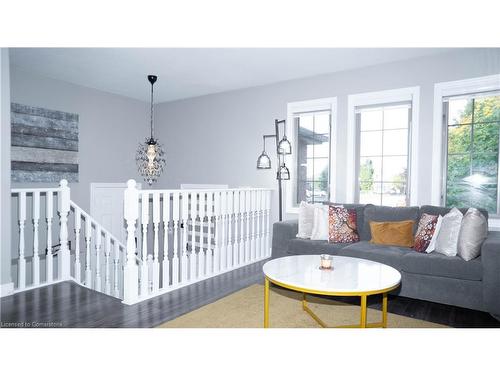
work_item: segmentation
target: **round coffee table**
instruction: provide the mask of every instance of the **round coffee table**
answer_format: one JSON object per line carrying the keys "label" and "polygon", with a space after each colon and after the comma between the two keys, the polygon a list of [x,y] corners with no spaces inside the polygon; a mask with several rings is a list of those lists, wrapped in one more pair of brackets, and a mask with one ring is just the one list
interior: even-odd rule
{"label": "round coffee table", "polygon": [[[332,256],[333,270],[320,270],[320,255],[299,255],[274,259],[264,264],[263,269],[265,277],[264,312],[264,327],[269,328],[269,291],[270,283],[292,290],[304,293],[302,304],[304,310],[319,324],[323,327],[328,327],[307,305],[306,294],[310,294],[330,296],[359,296],[361,300],[361,316],[359,325],[346,325],[337,327],[348,328],[387,327],[387,292],[397,288],[401,280],[401,275],[395,268],[376,262],[357,258],[338,256]],[[367,296],[383,294],[382,315],[382,322],[367,323]]]}

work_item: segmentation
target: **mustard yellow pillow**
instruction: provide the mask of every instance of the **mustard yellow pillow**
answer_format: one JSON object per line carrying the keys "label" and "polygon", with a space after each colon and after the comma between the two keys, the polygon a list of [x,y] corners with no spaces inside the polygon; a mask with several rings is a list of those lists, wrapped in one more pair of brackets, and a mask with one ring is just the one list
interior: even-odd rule
{"label": "mustard yellow pillow", "polygon": [[407,247],[413,247],[414,241],[413,229],[415,222],[412,220],[405,220],[407,221],[387,222],[379,222],[371,221],[369,222],[372,238],[369,243],[385,245],[389,245]]}

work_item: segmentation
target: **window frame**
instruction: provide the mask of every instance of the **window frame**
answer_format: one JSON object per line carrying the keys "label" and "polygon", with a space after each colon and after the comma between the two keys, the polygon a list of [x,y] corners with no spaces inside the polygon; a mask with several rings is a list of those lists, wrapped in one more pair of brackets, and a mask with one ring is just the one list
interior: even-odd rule
{"label": "window frame", "polygon": [[348,102],[347,152],[346,181],[346,203],[357,203],[359,197],[357,176],[358,176],[359,145],[358,143],[359,133],[356,120],[356,108],[364,106],[383,106],[387,104],[392,104],[400,102],[411,102],[411,111],[409,131],[409,141],[408,154],[409,162],[407,194],[409,198],[408,206],[418,205],[418,178],[419,170],[418,166],[419,132],[420,86],[414,86],[402,88],[348,95]]}
{"label": "window frame", "polygon": [[[448,151],[449,135],[449,127],[454,125],[449,125],[449,100],[443,100],[455,97],[459,97],[465,95],[472,95],[478,92],[470,92],[466,94],[462,93],[455,95],[447,95],[441,97],[442,121],[442,133],[443,137],[442,142],[442,156],[441,154],[442,165],[441,169],[442,173],[440,203],[441,206],[446,206],[448,182],[448,159],[449,155]],[[489,213],[489,217],[500,219],[500,150],[499,148],[498,155],[497,176],[496,213]],[[471,126],[471,138],[474,134],[473,130],[476,123],[474,120],[474,102],[473,102],[472,122],[464,125]],[[474,152],[470,151],[466,154],[470,154],[471,157]],[[490,90],[494,92],[498,90]]]}
{"label": "window frame", "polygon": [[295,188],[298,182],[297,167],[297,142],[295,132],[295,125],[294,118],[297,113],[312,112],[330,112],[330,130],[329,171],[329,194],[328,201],[335,201],[336,197],[336,184],[337,178],[336,169],[336,155],[335,151],[337,147],[337,97],[324,98],[287,103],[287,135],[292,145],[292,154],[288,156],[286,162],[291,174],[291,179],[284,184],[286,201],[286,213],[294,214],[298,214],[298,204],[295,203],[296,199]]}

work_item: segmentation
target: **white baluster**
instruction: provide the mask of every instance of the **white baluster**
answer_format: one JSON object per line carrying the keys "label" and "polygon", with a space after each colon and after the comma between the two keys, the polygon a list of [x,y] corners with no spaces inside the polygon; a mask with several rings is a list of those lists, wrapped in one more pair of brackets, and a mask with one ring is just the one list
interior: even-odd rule
{"label": "white baluster", "polygon": [[33,259],[32,263],[33,285],[35,286],[39,285],[40,281],[40,268],[39,245],[39,230],[40,208],[40,192],[33,192],[33,225],[34,229],[33,240]]}
{"label": "white baluster", "polygon": [[81,221],[81,212],[79,208],[76,208],[75,211],[74,223],[75,239],[75,265],[74,263],[75,271],[75,279],[77,283],[81,283],[81,274],[80,251],[80,243]]}
{"label": "white baluster", "polygon": [[174,191],[173,196],[173,214],[172,212],[173,220],[173,247],[172,270],[172,285],[177,285],[179,282],[179,267],[178,244],[178,237],[179,215],[179,193]]}
{"label": "white baluster", "polygon": [[22,191],[19,195],[19,244],[19,256],[18,265],[19,269],[18,276],[18,289],[24,289],[26,285],[26,270],[25,247],[25,231],[26,209],[26,193]]}
{"label": "white baluster", "polygon": [[244,190],[240,190],[239,206],[240,210],[240,228],[239,249],[239,253],[240,265],[242,265],[246,263],[246,246],[244,229],[245,215],[245,207],[246,199],[245,192]]}
{"label": "white baluster", "polygon": [[271,196],[271,191],[267,191],[266,194],[266,256],[270,256],[271,254],[270,239],[270,216]]}
{"label": "white baluster", "polygon": [[221,263],[220,268],[222,271],[227,269],[227,240],[226,236],[227,216],[227,192],[222,190],[220,198],[221,222],[221,257],[220,261]]}
{"label": "white baluster", "polygon": [[142,261],[140,277],[140,295],[144,296],[148,294],[148,288],[149,284],[148,275],[148,266],[147,262],[148,250],[148,244],[147,235],[149,220],[149,193],[141,192],[142,210],[141,222],[142,226],[142,253],[141,257]]}
{"label": "white baluster", "polygon": [[91,248],[92,232],[92,228],[90,218],[91,217],[85,216],[85,240],[86,244],[85,269],[85,284],[88,288],[92,288],[92,279],[91,258]]}
{"label": "white baluster", "polygon": [[220,217],[220,192],[215,192],[214,195],[214,273],[218,273],[221,268],[220,264],[221,262],[221,254],[219,238],[220,236],[220,227],[219,223]]}
{"label": "white baluster", "polygon": [[49,284],[53,279],[53,263],[52,240],[52,231],[53,209],[53,192],[48,190],[46,197],[46,210],[47,232],[47,245],[46,268],[46,280]]}
{"label": "white baluster", "polygon": [[66,280],[70,278],[70,253],[68,245],[68,229],[67,225],[70,208],[70,189],[67,180],[64,179],[60,181],[60,189],[58,193],[58,211],[60,218],[60,249],[58,253],[58,268],[60,280]]}
{"label": "white baluster", "polygon": [[252,190],[250,196],[251,194],[251,249],[251,261],[254,261],[256,258],[256,191]]}
{"label": "white baluster", "polygon": [[104,281],[105,287],[105,293],[109,295],[111,295],[111,281],[110,277],[111,273],[110,267],[111,267],[110,261],[111,249],[111,238],[109,232],[106,232],[105,237],[105,283]]}
{"label": "white baluster", "polygon": [[240,255],[239,231],[240,209],[240,191],[235,189],[234,193],[234,243],[233,247],[234,253],[233,262],[235,266],[242,264],[242,260]]}
{"label": "white baluster", "polygon": [[183,192],[181,196],[182,198],[182,210],[181,214],[182,214],[181,218],[182,222],[182,230],[181,253],[181,282],[187,282],[188,278],[188,268],[187,245],[187,230],[189,214],[188,207],[188,192]]}
{"label": "white baluster", "polygon": [[227,196],[227,220],[228,224],[227,255],[227,267],[232,269],[233,265],[233,244],[232,233],[233,211],[233,191],[228,191]]}
{"label": "white baluster", "polygon": [[206,275],[211,275],[213,272],[213,261],[212,238],[212,230],[213,220],[212,222],[213,214],[213,192],[207,192],[207,223],[208,227],[207,232],[207,246],[205,260],[206,258]]}
{"label": "white baluster", "polygon": [[113,292],[114,296],[118,298],[120,297],[119,282],[119,271],[120,253],[120,249],[118,241],[114,238],[114,245],[113,276]]}
{"label": "white baluster", "polygon": [[196,277],[196,236],[197,214],[196,216],[197,208],[197,192],[191,192],[190,197],[190,209],[191,239],[190,244],[191,242],[191,249],[189,258],[190,272],[190,280],[194,280]]}
{"label": "white baluster", "polygon": [[250,262],[251,260],[251,234],[250,229],[251,215],[250,213],[252,209],[251,204],[251,191],[247,189],[246,194],[246,200],[245,204],[246,208],[246,229],[245,250],[245,256],[246,262]]}
{"label": "white baluster", "polygon": [[126,221],[127,231],[127,242],[126,257],[124,271],[124,302],[130,304],[135,302],[138,298],[138,269],[136,261],[136,247],[135,236],[136,220],[138,219],[139,211],[139,193],[136,187],[136,181],[132,179],[127,181],[127,188],[124,193],[124,217]]}
{"label": "white baluster", "polygon": [[265,221],[266,198],[266,191],[262,190],[261,192],[260,207],[260,216],[261,220],[260,221],[261,225],[260,236],[260,247],[261,251],[260,256],[262,259],[266,257],[267,256],[266,252],[265,241],[265,234],[266,230]]}
{"label": "white baluster", "polygon": [[256,224],[255,241],[256,251],[256,259],[260,259],[261,257],[261,198],[262,194],[260,189],[255,192],[256,196],[256,204],[255,208]]}
{"label": "white baluster", "polygon": [[160,196],[158,192],[154,192],[153,195],[153,223],[154,237],[153,252],[154,252],[152,277],[153,281],[152,289],[155,292],[159,290],[160,275],[159,254],[159,240],[158,235],[160,219]]}
{"label": "white baluster", "polygon": [[95,230],[95,240],[96,262],[95,283],[94,288],[95,290],[100,292],[102,289],[101,266],[100,257],[101,259],[102,239],[102,228],[98,225],[96,225]]}
{"label": "white baluster", "polygon": [[170,227],[170,192],[163,193],[163,212],[164,234],[163,252],[162,275],[162,288],[168,287],[170,283],[169,279],[170,273],[169,250],[169,237],[168,235]]}
{"label": "white baluster", "polygon": [[202,277],[205,274],[204,269],[205,262],[204,243],[204,230],[205,194],[204,192],[200,192],[199,195],[198,213],[199,221],[199,241],[198,264],[198,277]]}

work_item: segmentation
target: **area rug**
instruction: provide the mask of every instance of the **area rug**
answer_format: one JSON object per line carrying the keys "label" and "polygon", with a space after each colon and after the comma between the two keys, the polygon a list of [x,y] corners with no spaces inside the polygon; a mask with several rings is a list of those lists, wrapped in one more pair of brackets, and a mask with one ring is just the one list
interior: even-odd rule
{"label": "area rug", "polygon": [[[160,328],[263,328],[263,307],[264,285],[255,284],[161,325]],[[318,324],[302,309],[302,294],[279,288],[271,288],[270,295],[270,327],[275,328],[319,328]],[[328,325],[359,324],[360,306],[348,304],[321,297],[308,296],[309,307]],[[388,328],[446,328],[446,326],[395,314],[388,313]],[[379,322],[381,318],[381,311],[369,308],[367,315],[368,322]]]}

